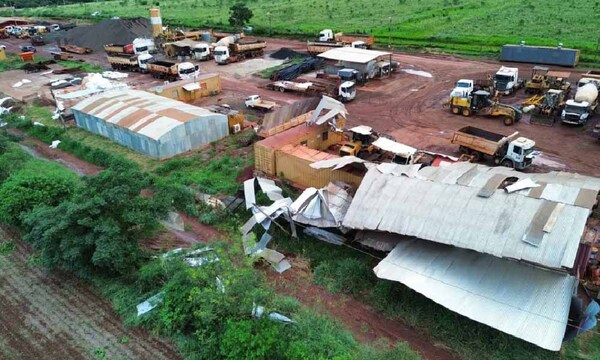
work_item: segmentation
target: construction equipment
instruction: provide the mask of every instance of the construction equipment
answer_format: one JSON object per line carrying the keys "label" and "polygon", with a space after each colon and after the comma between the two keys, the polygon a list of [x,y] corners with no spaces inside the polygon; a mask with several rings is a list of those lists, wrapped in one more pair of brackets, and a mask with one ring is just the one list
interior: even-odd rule
{"label": "construction equipment", "polygon": [[319,42],[332,42],[339,43],[345,46],[349,45],[353,45],[353,47],[367,48],[371,48],[374,44],[375,40],[373,35],[359,34],[353,34],[335,33],[335,35],[331,29],[323,29],[319,34],[318,38]]}
{"label": "construction equipment", "polygon": [[525,83],[525,92],[529,94],[533,94],[541,92],[544,90],[545,82],[545,77],[549,69],[548,67],[538,66],[534,66],[532,70],[532,75],[530,80]]}
{"label": "construction equipment", "polygon": [[567,100],[564,108],[561,114],[561,121],[566,124],[581,125],[585,124],[594,112],[598,104],[598,90],[597,85],[591,82],[589,83],[585,83],[581,86],[577,88],[577,91],[573,99]]}
{"label": "construction equipment", "polygon": [[31,45],[34,46],[42,46],[46,44],[44,38],[40,35],[35,35],[31,37]]}
{"label": "construction equipment", "polygon": [[557,116],[559,117],[565,104],[565,92],[562,90],[550,89],[543,95],[535,95],[523,101],[523,112],[531,113],[530,122],[531,124],[535,124],[553,126]]}
{"label": "construction equipment", "polygon": [[49,54],[51,54],[54,60],[68,60],[73,59],[73,55],[63,52],[52,52]]}
{"label": "construction equipment", "polygon": [[515,132],[509,136],[506,136],[470,126],[456,130],[451,140],[451,144],[458,144],[461,155],[468,155],[472,161],[478,161],[483,160],[486,156],[491,158],[495,164],[520,170],[524,169],[531,166],[533,160],[538,154],[534,149],[535,143],[533,140],[523,137],[518,137],[519,132]]}
{"label": "construction equipment", "polygon": [[241,61],[247,58],[262,56],[267,45],[265,41],[253,39],[239,39],[235,38],[233,43],[230,38],[234,38],[232,35],[231,37],[220,40],[214,50],[214,57],[217,64],[221,65]]}
{"label": "construction equipment", "polygon": [[542,94],[550,89],[561,90],[567,94],[570,92],[571,84],[567,81],[571,75],[571,72],[555,71],[549,71],[547,67],[535,66],[532,71],[532,76],[531,80],[527,81],[525,85],[525,92],[529,94]]}
{"label": "construction equipment", "polygon": [[111,66],[115,70],[148,73],[148,64],[153,58],[153,56],[149,54],[142,54],[138,55],[107,55],[107,60]]}
{"label": "construction equipment", "polygon": [[508,95],[512,94],[520,88],[523,84],[523,80],[519,78],[518,68],[508,67],[503,66],[495,73],[493,80],[493,84],[494,88],[499,94],[504,95]]}
{"label": "construction equipment", "polygon": [[348,141],[344,141],[339,151],[339,156],[356,156],[358,157],[373,153],[375,149],[373,142],[379,138],[378,134],[374,132],[372,128],[364,125],[360,125],[350,129],[351,137]]}
{"label": "construction equipment", "polygon": [[260,95],[251,95],[245,99],[245,106],[248,108],[252,108],[261,110],[265,111],[269,111],[273,109],[276,105],[276,103],[271,101],[266,101],[261,99]]}
{"label": "construction equipment", "polygon": [[512,106],[500,103],[492,99],[489,92],[482,90],[472,92],[468,97],[456,96],[450,97],[445,105],[450,107],[451,112],[454,114],[461,114],[464,116],[469,116],[472,114],[483,116],[502,117],[504,125],[509,126],[520,120],[522,116],[522,111]]}
{"label": "construction equipment", "polygon": [[170,81],[175,81],[181,79],[193,79],[199,77],[199,66],[188,62],[178,63],[163,61],[149,61],[147,64],[147,70],[153,77],[163,79]]}
{"label": "construction equipment", "polygon": [[212,47],[209,43],[203,43],[205,42],[194,45],[194,46],[192,50],[192,58],[193,58],[197,60],[204,61],[209,60],[213,58],[213,54]]}
{"label": "construction equipment", "polygon": [[89,54],[93,52],[93,50],[89,48],[74,46],[76,45],[63,45],[65,46],[60,46],[60,49],[64,52],[72,53],[77,54],[83,55],[84,54]]}
{"label": "construction equipment", "polygon": [[305,81],[301,80],[297,82],[287,81],[280,81],[267,85],[267,88],[278,91],[283,92],[287,91],[305,94],[312,96],[319,96],[326,95],[344,102],[352,101],[356,95],[356,84],[351,81],[347,81],[343,82],[339,77],[335,78],[331,77],[329,78],[313,79],[309,81]]}

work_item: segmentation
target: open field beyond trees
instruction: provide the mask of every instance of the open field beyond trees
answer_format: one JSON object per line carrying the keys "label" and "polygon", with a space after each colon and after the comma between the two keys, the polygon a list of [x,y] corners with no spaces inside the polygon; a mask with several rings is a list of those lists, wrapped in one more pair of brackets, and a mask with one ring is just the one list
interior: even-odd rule
{"label": "open field beyond trees", "polygon": [[[517,43],[524,39],[528,44],[554,46],[561,42],[567,47],[582,49],[582,62],[592,63],[598,61],[598,43],[600,35],[595,29],[597,25],[596,16],[600,10],[600,1],[573,0],[568,2],[553,0],[543,2],[510,0],[506,1],[466,0],[379,0],[374,2],[366,0],[343,1],[289,0],[275,2],[264,0],[254,0],[246,3],[255,15],[250,22],[257,33],[268,34],[270,26],[273,34],[286,36],[313,37],[324,28],[331,28],[335,31],[358,33],[373,33],[379,45],[387,45],[389,36],[393,46],[406,50],[417,47],[427,48],[433,51],[453,52],[469,55],[494,55],[499,53],[499,47],[507,43]],[[149,5],[160,5],[164,23],[195,28],[206,27],[228,28],[228,11],[234,0],[118,0],[59,6],[48,6],[17,11],[14,15],[66,18],[92,18],[91,13],[98,11],[102,13],[93,19],[109,18],[113,16],[128,17],[140,16],[147,17]]]}

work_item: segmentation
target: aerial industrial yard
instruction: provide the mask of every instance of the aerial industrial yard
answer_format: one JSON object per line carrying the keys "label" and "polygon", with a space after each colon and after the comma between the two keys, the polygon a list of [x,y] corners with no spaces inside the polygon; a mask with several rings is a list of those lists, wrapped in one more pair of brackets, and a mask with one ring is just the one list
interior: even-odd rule
{"label": "aerial industrial yard", "polygon": [[327,28],[304,40],[254,34],[241,4],[231,6],[231,27],[224,30],[183,28],[162,18],[160,5],[148,7],[147,18],[113,17],[75,23],[67,19],[0,17],[0,300],[4,307],[0,329],[0,357],[14,359],[40,358],[159,359],[594,359],[599,357],[600,241],[600,121],[597,111],[600,70],[579,63],[581,50],[561,44],[551,48],[522,42],[497,47],[497,58],[465,58],[454,55],[402,52],[383,36],[340,33]]}

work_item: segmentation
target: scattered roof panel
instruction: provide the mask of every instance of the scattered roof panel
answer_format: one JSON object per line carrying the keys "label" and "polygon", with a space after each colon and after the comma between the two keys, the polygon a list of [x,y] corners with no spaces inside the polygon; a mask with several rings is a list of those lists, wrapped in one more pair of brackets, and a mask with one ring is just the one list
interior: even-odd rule
{"label": "scattered roof panel", "polygon": [[560,350],[568,319],[570,300],[576,285],[576,278],[563,273],[544,270],[525,264],[518,263],[471,251],[420,240],[404,240],[399,242],[391,253],[376,266],[374,271],[379,278],[400,282],[447,308],[469,318],[549,350],[556,351]]}

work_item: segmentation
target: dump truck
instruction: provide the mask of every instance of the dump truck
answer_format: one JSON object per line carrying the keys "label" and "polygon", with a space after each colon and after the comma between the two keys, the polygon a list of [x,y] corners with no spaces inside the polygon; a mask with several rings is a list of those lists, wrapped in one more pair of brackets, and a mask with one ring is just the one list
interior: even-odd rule
{"label": "dump truck", "polygon": [[368,48],[372,47],[375,41],[373,35],[359,34],[353,34],[335,33],[335,35],[331,29],[323,29],[319,34],[318,40],[321,42],[331,42],[340,43],[343,45],[350,45],[354,43],[358,44],[359,43],[364,44],[364,47]]}
{"label": "dump truck", "polygon": [[373,131],[372,127],[362,125],[349,129],[351,136],[347,141],[343,142],[340,148],[339,153],[340,156],[355,156],[360,157],[366,154],[370,154],[375,151],[375,147],[372,143],[379,138],[379,135]]}
{"label": "dump truck", "polygon": [[147,63],[147,70],[153,77],[170,81],[175,81],[181,79],[193,79],[198,77],[199,73],[199,66],[188,62],[177,63],[166,61],[152,61]]}
{"label": "dump truck", "polygon": [[522,116],[522,111],[519,109],[510,105],[503,104],[491,99],[491,95],[489,92],[482,90],[472,92],[468,97],[456,96],[451,96],[444,105],[449,107],[453,114],[461,114],[464,116],[469,116],[473,114],[484,116],[501,117],[505,126],[509,126],[520,120]]}
{"label": "dump truck", "polygon": [[197,60],[204,61],[212,59],[213,55],[213,53],[211,45],[207,43],[201,43],[195,45],[192,50],[192,58]]}
{"label": "dump truck", "polygon": [[273,109],[276,105],[276,103],[271,101],[266,101],[261,99],[260,95],[251,95],[245,99],[245,105],[247,108],[251,108],[265,111],[269,111]]}
{"label": "dump truck", "polygon": [[73,59],[73,55],[68,53],[62,52],[53,52],[49,53],[51,54],[54,60],[68,60]]}
{"label": "dump truck", "polygon": [[107,55],[107,60],[113,69],[116,70],[137,72],[148,73],[148,64],[153,58],[153,56],[149,54],[142,54],[138,55]]}
{"label": "dump truck", "polygon": [[561,121],[566,124],[581,125],[585,124],[594,112],[598,104],[598,87],[592,82],[584,84],[583,86],[577,88],[577,91],[573,99],[567,100],[564,108],[561,114]]}
{"label": "dump truck", "polygon": [[466,155],[470,157],[472,161],[478,161],[483,160],[487,157],[493,160],[494,164],[512,168],[522,170],[531,166],[533,159],[539,154],[534,149],[535,143],[533,140],[523,137],[518,137],[518,132],[506,136],[474,127],[468,126],[455,131],[450,143],[459,145],[459,150],[462,155]]}
{"label": "dump truck", "polygon": [[104,51],[109,55],[113,54],[117,55],[122,54],[134,54],[134,49],[133,44],[106,44],[108,45],[104,45]]}
{"label": "dump truck", "polygon": [[216,46],[214,49],[214,58],[217,64],[222,65],[244,60],[244,59],[262,56],[267,45],[265,41],[245,39],[240,39],[235,42],[230,43],[226,46]]}
{"label": "dump truck", "polygon": [[523,80],[519,78],[518,68],[512,67],[508,67],[502,66],[495,74],[493,78],[493,84],[494,88],[499,94],[504,95],[508,95],[512,94],[520,88],[521,88],[523,84]]}
{"label": "dump truck", "polygon": [[349,81],[342,82],[339,77],[336,79],[332,78],[326,79],[321,78],[316,80],[306,81],[278,81],[267,85],[267,88],[282,92],[292,92],[301,93],[313,96],[319,96],[326,95],[344,102],[352,101],[356,95],[356,86],[355,82]]}
{"label": "dump truck", "polygon": [[79,47],[74,45],[63,45],[65,46],[60,46],[60,49],[64,52],[79,54],[81,55],[88,54],[92,53],[94,51],[92,49],[83,47]]}

